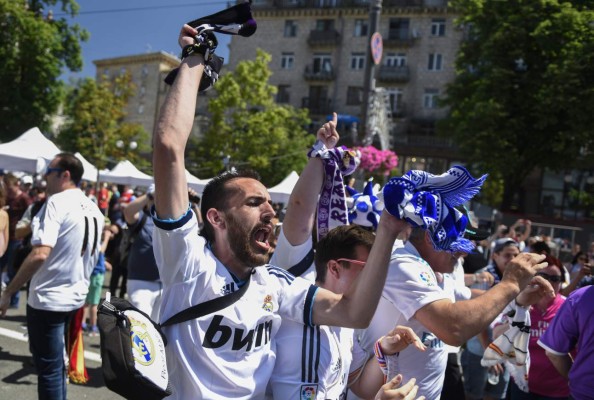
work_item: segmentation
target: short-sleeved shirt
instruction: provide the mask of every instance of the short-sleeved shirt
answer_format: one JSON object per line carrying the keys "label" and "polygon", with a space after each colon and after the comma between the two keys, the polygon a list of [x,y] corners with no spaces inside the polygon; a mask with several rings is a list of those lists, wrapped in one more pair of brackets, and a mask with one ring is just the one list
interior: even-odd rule
{"label": "short-sleeved shirt", "polygon": [[439,286],[434,272],[426,261],[421,258],[418,252],[410,242],[404,244],[400,241],[396,241],[393,249],[385,286],[377,309],[368,328],[360,333],[359,337],[361,345],[368,352],[373,351],[373,346],[376,340],[397,325],[408,326],[414,331],[427,347],[426,352],[420,352],[411,345],[398,354],[395,373],[401,373],[407,379],[415,377],[419,387],[418,396],[424,395],[428,399],[439,399],[442,388],[447,360],[447,350],[444,343],[435,335],[414,318],[415,313],[424,306],[438,300],[447,299],[454,301],[454,293],[447,293]]}
{"label": "short-sleeved shirt", "polygon": [[50,196],[42,208],[32,220],[32,246],[43,245],[52,248],[47,258],[31,280],[28,303],[33,308],[50,311],[72,311],[83,306],[88,290],[91,273],[97,264],[100,248],[101,233],[104,225],[104,218],[96,204],[89,200],[80,189],[69,189]]}
{"label": "short-sleeved shirt", "polygon": [[569,397],[569,388],[566,379],[560,375],[546,355],[544,349],[537,344],[538,340],[548,328],[555,315],[558,313],[565,300],[564,296],[557,294],[551,305],[543,312],[533,305],[530,311],[530,317],[531,323],[529,345],[530,361],[530,365],[528,381],[530,392],[543,396],[554,397]]}
{"label": "short-sleeved shirt", "polygon": [[594,398],[594,349],[594,286],[589,286],[572,292],[561,307],[547,329],[537,343],[546,350],[557,355],[566,355],[577,347],[578,351],[573,364],[569,372],[569,383],[571,396],[576,399],[590,399]]}
{"label": "short-sleeved shirt", "polygon": [[[169,342],[166,348],[169,376],[174,392],[171,399],[210,398],[257,399],[265,397],[265,390],[273,369],[275,360],[275,344],[274,339],[281,324],[281,318],[298,322],[308,327],[312,326],[311,320],[313,302],[317,288],[308,281],[294,277],[283,269],[272,266],[262,266],[254,269],[248,290],[238,301],[224,309],[196,319],[163,328]],[[237,290],[241,284],[214,255],[198,232],[198,223],[193,213],[190,211],[178,221],[165,222],[154,218],[156,228],[153,235],[154,252],[163,285],[163,298],[160,315],[162,321],[189,307],[221,296]]]}
{"label": "short-sleeved shirt", "polygon": [[[291,400],[310,399],[346,399],[348,376],[355,373],[364,366],[368,356],[354,340],[354,333],[353,329],[323,326],[307,327],[295,322],[283,320],[281,327],[275,338],[277,358],[270,382],[274,398]],[[302,260],[311,249],[312,243],[310,238],[303,244],[296,246],[290,245],[282,230],[271,262],[283,268],[289,268]],[[312,266],[304,274],[313,282],[316,268]]]}

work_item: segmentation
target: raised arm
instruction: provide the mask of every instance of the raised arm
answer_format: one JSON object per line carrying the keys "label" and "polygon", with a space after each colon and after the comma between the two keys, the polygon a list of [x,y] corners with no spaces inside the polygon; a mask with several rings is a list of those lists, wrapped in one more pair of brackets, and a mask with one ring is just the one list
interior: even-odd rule
{"label": "raised arm", "polygon": [[[314,223],[318,198],[324,179],[324,173],[322,159],[311,157],[302,172],[291,194],[283,222],[283,231],[288,241],[291,245],[296,246],[303,244],[311,235]],[[336,129],[337,119],[337,114],[333,112],[333,120],[326,123],[317,131],[317,140],[322,142],[329,149],[334,148],[339,140],[339,136]]]}
{"label": "raised arm", "polygon": [[[184,160],[185,147],[192,128],[199,85],[204,69],[204,58],[202,54],[196,52],[182,60],[177,76],[171,87],[162,107],[153,136],[153,169],[155,185],[155,196],[158,200],[155,205],[158,217],[164,219],[176,219],[182,216],[188,209],[188,196]],[[182,48],[195,43],[194,37],[198,34],[197,30],[188,25],[184,25],[179,36],[179,43]]]}
{"label": "raised arm", "polygon": [[366,328],[369,324],[380,298],[386,278],[392,247],[398,236],[407,237],[410,233],[410,226],[406,221],[395,218],[387,212],[383,212],[378,227],[375,240],[365,266],[354,282],[343,295],[338,295],[322,288],[318,289],[315,299],[313,310],[313,322],[317,325],[325,325],[358,328]]}

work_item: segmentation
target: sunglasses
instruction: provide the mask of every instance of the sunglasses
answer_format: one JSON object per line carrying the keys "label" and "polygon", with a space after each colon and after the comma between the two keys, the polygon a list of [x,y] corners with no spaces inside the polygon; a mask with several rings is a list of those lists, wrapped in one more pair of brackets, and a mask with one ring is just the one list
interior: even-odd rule
{"label": "sunglasses", "polygon": [[358,260],[356,260],[345,258],[340,258],[335,261],[339,262],[343,262],[342,261],[355,264],[356,265],[363,267],[366,265],[366,262]]}
{"label": "sunglasses", "polygon": [[64,169],[63,168],[47,167],[44,175],[48,175],[54,172],[60,173],[64,171]]}
{"label": "sunglasses", "polygon": [[560,275],[551,275],[544,273],[540,272],[535,274],[537,275],[535,276],[540,276],[552,283],[558,283],[563,281],[563,277]]}

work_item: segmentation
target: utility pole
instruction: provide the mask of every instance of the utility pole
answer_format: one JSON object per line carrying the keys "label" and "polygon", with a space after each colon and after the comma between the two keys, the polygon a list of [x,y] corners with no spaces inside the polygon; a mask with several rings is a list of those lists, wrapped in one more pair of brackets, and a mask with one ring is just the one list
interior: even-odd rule
{"label": "utility pole", "polygon": [[367,124],[369,119],[371,106],[370,102],[371,94],[375,89],[375,63],[372,51],[372,39],[375,33],[378,31],[382,5],[382,0],[373,0],[370,4],[369,23],[369,27],[364,78],[362,113],[361,128],[359,134],[359,143],[364,145],[370,143],[363,143],[371,138],[371,133]]}

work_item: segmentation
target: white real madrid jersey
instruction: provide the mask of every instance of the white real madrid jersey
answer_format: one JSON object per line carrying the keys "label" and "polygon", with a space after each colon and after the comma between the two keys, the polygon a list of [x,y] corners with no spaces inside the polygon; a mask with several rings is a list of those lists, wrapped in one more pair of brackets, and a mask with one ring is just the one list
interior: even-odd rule
{"label": "white real madrid jersey", "polygon": [[[239,300],[227,308],[197,319],[163,328],[169,342],[166,348],[169,373],[174,392],[171,399],[219,399],[223,398],[246,399],[264,398],[265,389],[273,369],[275,358],[275,343],[273,339],[280,327],[281,317],[307,325],[311,324],[311,316],[316,287],[302,279],[294,277],[282,269],[271,266],[256,267],[248,289]],[[161,308],[161,321],[165,320],[186,308],[237,290],[239,283],[216,258],[205,244],[204,239],[198,235],[196,217],[190,212],[178,221],[165,222],[155,219],[156,228],[153,237],[154,251],[163,284],[163,300]]]}

